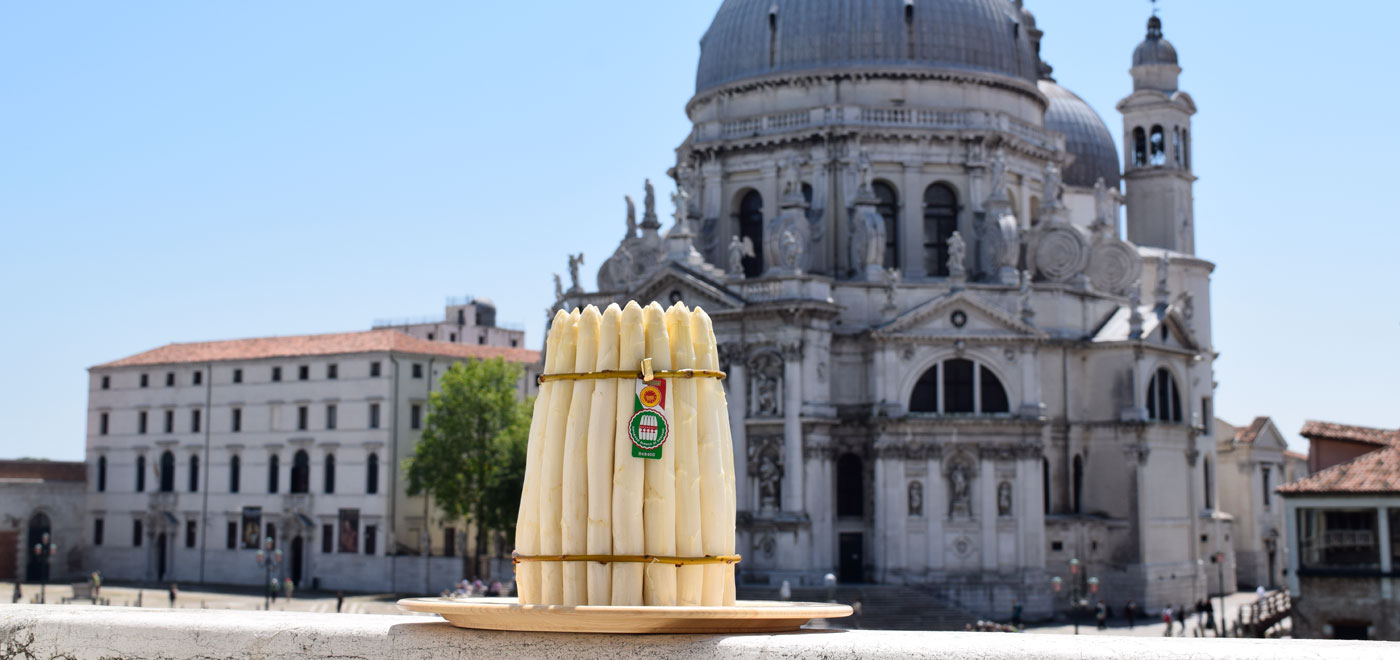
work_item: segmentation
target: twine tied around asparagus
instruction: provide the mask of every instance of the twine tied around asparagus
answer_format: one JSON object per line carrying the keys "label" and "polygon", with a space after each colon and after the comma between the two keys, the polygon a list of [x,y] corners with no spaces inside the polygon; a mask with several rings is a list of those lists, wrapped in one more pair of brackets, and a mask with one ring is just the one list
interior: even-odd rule
{"label": "twine tied around asparagus", "polygon": [[536,384],[553,381],[565,381],[619,379],[627,380],[638,379],[649,382],[661,379],[692,378],[712,378],[723,380],[728,376],[724,371],[689,369],[666,371],[653,371],[651,358],[646,358],[641,362],[642,370],[608,370],[591,372],[544,374],[537,375]]}
{"label": "twine tied around asparagus", "polygon": [[742,555],[728,555],[697,557],[685,557],[642,555],[577,554],[557,555],[542,555],[530,556],[513,553],[512,558],[514,566],[526,562],[596,562],[605,564],[614,563],[623,563],[670,564],[678,567],[690,565],[706,565],[719,564],[732,565],[742,562]]}

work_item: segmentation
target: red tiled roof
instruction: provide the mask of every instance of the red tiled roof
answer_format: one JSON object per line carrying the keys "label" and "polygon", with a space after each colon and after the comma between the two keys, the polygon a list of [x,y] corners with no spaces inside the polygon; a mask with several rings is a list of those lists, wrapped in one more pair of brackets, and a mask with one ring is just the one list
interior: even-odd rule
{"label": "red tiled roof", "polygon": [[430,341],[413,337],[399,331],[382,329],[358,332],[259,338],[171,344],[93,367],[100,368],[260,359],[282,357],[295,357],[393,351],[403,353],[463,358],[487,359],[501,357],[511,362],[529,364],[540,362],[540,353],[534,350]]}
{"label": "red tiled roof", "polygon": [[1309,456],[1305,453],[1291,451],[1285,451],[1284,454],[1286,458],[1290,458],[1300,460],[1307,460]]}
{"label": "red tiled roof", "polygon": [[1279,487],[1278,492],[1285,495],[1314,494],[1400,494],[1400,446],[1392,446],[1362,455],[1351,461],[1333,466],[1295,482]]}
{"label": "red tiled roof", "polygon": [[1266,416],[1259,416],[1254,419],[1248,428],[1237,428],[1235,438],[1236,442],[1241,443],[1253,443],[1261,432],[1270,419]]}
{"label": "red tiled roof", "polygon": [[40,479],[46,481],[86,481],[86,467],[84,462],[72,462],[33,460],[0,460],[0,478],[23,479]]}
{"label": "red tiled roof", "polygon": [[1341,440],[1383,446],[1400,445],[1400,431],[1368,427],[1345,425],[1327,422],[1308,420],[1305,424],[1299,434],[1310,439]]}

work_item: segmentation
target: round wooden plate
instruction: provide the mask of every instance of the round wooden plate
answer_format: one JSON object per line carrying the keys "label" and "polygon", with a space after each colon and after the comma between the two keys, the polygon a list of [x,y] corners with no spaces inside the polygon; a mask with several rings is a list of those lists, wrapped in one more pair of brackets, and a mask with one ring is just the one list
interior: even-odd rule
{"label": "round wooden plate", "polygon": [[851,606],[836,604],[763,601],[738,601],[734,607],[640,607],[520,605],[515,598],[438,598],[402,598],[397,605],[407,611],[437,613],[456,627],[491,630],[605,633],[771,633],[797,630],[811,619],[847,617],[853,613]]}

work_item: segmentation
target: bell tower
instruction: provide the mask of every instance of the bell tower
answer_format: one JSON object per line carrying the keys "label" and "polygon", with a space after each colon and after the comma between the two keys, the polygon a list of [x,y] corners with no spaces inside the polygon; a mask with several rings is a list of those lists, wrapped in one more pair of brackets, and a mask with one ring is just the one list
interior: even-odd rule
{"label": "bell tower", "polygon": [[1197,110],[1190,96],[1177,88],[1181,70],[1174,46],[1164,38],[1161,19],[1154,14],[1148,21],[1146,38],[1135,49],[1131,74],[1134,85],[1133,92],[1118,103],[1117,108],[1123,116],[1125,149],[1124,179],[1126,187],[1127,239],[1138,245],[1161,248],[1188,254],[1195,254],[1194,233],[1191,117]]}

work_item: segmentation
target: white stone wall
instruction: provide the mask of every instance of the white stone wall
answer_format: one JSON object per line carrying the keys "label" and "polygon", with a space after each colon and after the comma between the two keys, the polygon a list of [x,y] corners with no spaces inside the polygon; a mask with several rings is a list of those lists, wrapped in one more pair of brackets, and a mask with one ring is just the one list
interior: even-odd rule
{"label": "white stone wall", "polygon": [[28,565],[33,555],[32,542],[29,536],[30,522],[38,512],[46,515],[50,522],[51,542],[57,544],[58,552],[50,561],[50,576],[54,583],[84,576],[86,563],[83,544],[85,519],[83,512],[83,482],[47,481],[36,479],[0,478],[0,532],[14,532],[14,549],[15,565],[8,568],[21,580],[25,580]]}

